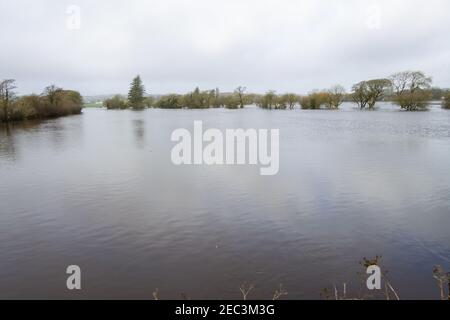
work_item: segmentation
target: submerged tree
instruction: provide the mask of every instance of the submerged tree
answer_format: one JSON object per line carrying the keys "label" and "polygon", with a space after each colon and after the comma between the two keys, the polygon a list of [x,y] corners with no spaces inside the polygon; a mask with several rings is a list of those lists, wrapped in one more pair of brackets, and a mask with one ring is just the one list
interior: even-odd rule
{"label": "submerged tree", "polygon": [[367,106],[368,102],[368,89],[367,82],[363,81],[353,85],[352,90],[352,94],[351,96],[353,101],[357,104],[360,109],[364,109]]}
{"label": "submerged tree", "polygon": [[119,95],[116,95],[111,98],[104,100],[103,105],[105,107],[108,109],[126,109],[127,107],[127,102],[123,97]]}
{"label": "submerged tree", "polygon": [[327,98],[327,94],[323,92],[317,91],[309,94],[310,95],[302,96],[300,99],[300,104],[302,109],[310,109],[314,110],[316,109],[320,109],[323,104],[325,104],[325,102]]}
{"label": "submerged tree", "polygon": [[0,102],[2,109],[3,116],[2,117],[5,122],[9,121],[9,110],[11,106],[13,99],[15,95],[14,89],[16,89],[15,82],[16,81],[12,79],[8,79],[6,80],[0,81]]}
{"label": "submerged tree", "polygon": [[394,93],[394,102],[403,109],[409,111],[425,110],[427,108],[431,95],[430,89],[433,80],[420,71],[407,71],[398,73],[391,76],[391,81]]}
{"label": "submerged tree", "polygon": [[270,91],[269,91],[263,96],[261,98],[259,102],[259,107],[263,108],[264,109],[273,109],[277,107],[278,99],[278,97],[274,90],[273,92],[272,90]]}
{"label": "submerged tree", "polygon": [[450,93],[449,94],[448,92],[444,98],[442,106],[445,109],[450,109]]}
{"label": "submerged tree", "polygon": [[242,104],[241,101],[242,101],[238,94],[228,94],[226,95],[224,95],[221,99],[222,102],[224,107],[228,109],[237,109],[241,108]]}
{"label": "submerged tree", "polygon": [[246,87],[240,86],[237,89],[236,87],[235,94],[238,96],[239,100],[240,108],[244,108],[245,102],[245,95]]}
{"label": "submerged tree", "polygon": [[370,80],[366,82],[368,91],[367,92],[368,96],[367,97],[367,102],[369,110],[374,108],[376,103],[381,100],[386,92],[391,86],[391,81],[388,79],[373,79],[375,80]]}
{"label": "submerged tree", "polygon": [[212,104],[212,107],[215,108],[220,108],[223,104],[221,100],[221,97],[219,88],[216,88],[214,91],[213,89],[214,97]]}
{"label": "submerged tree", "polygon": [[293,110],[298,102],[299,98],[296,94],[291,93],[288,93],[284,94],[280,97],[279,98],[280,104],[284,106],[284,109],[288,108],[291,110]]}
{"label": "submerged tree", "polygon": [[154,104],[155,109],[156,108],[167,109],[181,109],[182,107],[182,103],[183,97],[179,95],[175,94],[169,94],[159,98]]}
{"label": "submerged tree", "polygon": [[143,109],[145,106],[144,102],[145,100],[144,93],[145,95],[145,89],[141,79],[139,75],[133,79],[133,80],[130,86],[130,88],[128,96],[128,103],[131,108],[136,109]]}
{"label": "submerged tree", "polygon": [[338,109],[341,104],[342,104],[345,94],[345,88],[340,85],[336,85],[330,89],[325,92],[324,91],[323,98],[325,106],[329,109]]}
{"label": "submerged tree", "polygon": [[196,87],[195,90],[183,96],[182,101],[183,107],[185,107],[191,109],[201,109],[210,108],[209,104],[211,101],[211,91],[200,91],[199,87]]}
{"label": "submerged tree", "polygon": [[391,81],[388,79],[372,79],[374,80],[363,81],[357,84],[352,87],[352,97],[353,101],[357,103],[361,110],[367,107],[373,110],[377,102],[381,100],[386,92],[391,86]]}

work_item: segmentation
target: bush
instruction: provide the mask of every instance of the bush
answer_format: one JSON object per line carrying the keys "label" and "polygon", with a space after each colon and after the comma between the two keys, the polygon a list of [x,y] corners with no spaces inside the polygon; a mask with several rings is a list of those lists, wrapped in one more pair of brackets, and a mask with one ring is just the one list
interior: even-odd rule
{"label": "bush", "polygon": [[264,109],[274,109],[278,107],[279,105],[279,99],[275,92],[273,91],[269,91],[263,96],[259,99],[259,101],[258,106]]}
{"label": "bush", "polygon": [[161,97],[154,103],[154,107],[156,108],[167,109],[181,109],[182,107],[182,96],[174,94],[170,94]]}
{"label": "bush", "polygon": [[432,97],[431,89],[432,79],[426,76],[423,72],[417,71],[404,71],[406,72],[395,73],[390,79],[394,94],[394,102],[404,110],[411,111],[426,110]]}
{"label": "bush", "polygon": [[107,99],[103,102],[104,108],[105,106],[108,110],[121,109],[126,109],[128,105],[127,101],[122,97],[119,95],[115,95],[115,96],[109,99]]}
{"label": "bush", "polygon": [[182,98],[182,106],[191,109],[202,109],[209,108],[213,103],[212,101],[214,97],[214,91],[205,91],[201,92],[199,88],[197,87],[194,91],[184,95]]}
{"label": "bush", "polygon": [[52,92],[51,99],[46,93],[40,96],[34,95],[23,96],[15,100],[8,111],[8,121],[17,121],[33,119],[43,119],[64,116],[76,114],[80,114],[82,109],[83,101],[81,96],[78,92],[70,90],[64,90],[57,88]]}
{"label": "bush", "polygon": [[288,108],[292,110],[298,102],[299,98],[298,96],[292,93],[288,93],[279,97],[279,103],[281,108],[284,109]]}
{"label": "bush", "polygon": [[444,100],[442,106],[445,109],[450,109],[450,93],[447,93],[444,98]]}
{"label": "bush", "polygon": [[405,92],[401,94],[394,97],[394,102],[401,107],[401,109],[408,111],[417,111],[426,110],[428,106],[431,96],[431,92],[423,90],[419,90],[414,92]]}
{"label": "bush", "polygon": [[228,109],[239,109],[240,107],[240,101],[239,97],[235,94],[230,94],[221,97],[221,102],[224,107]]}
{"label": "bush", "polygon": [[300,100],[300,104],[302,109],[320,109],[322,105],[326,102],[327,98],[327,94],[323,92],[315,92],[305,96],[301,97]]}

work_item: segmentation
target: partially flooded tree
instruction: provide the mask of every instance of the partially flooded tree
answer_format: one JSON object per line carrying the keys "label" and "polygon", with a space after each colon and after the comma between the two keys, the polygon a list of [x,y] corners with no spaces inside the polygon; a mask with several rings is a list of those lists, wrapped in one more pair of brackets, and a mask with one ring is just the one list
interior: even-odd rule
{"label": "partially flooded tree", "polygon": [[15,80],[11,79],[6,79],[8,80],[2,80],[0,83],[0,102],[2,109],[3,117],[2,117],[5,122],[9,121],[9,110],[11,106],[13,98],[15,97],[15,93],[14,91],[16,88],[15,84]]}
{"label": "partially flooded tree", "polygon": [[442,106],[445,109],[450,109],[450,93],[447,93],[444,98]]}
{"label": "partially flooded tree", "polygon": [[259,106],[264,109],[272,109],[276,108],[277,102],[278,97],[274,90],[270,90],[272,91],[268,91],[264,96],[262,96],[259,102]]}
{"label": "partially flooded tree", "polygon": [[249,93],[245,95],[245,98],[246,104],[258,104],[260,100],[261,96],[258,94]]}
{"label": "partially flooded tree", "polygon": [[168,109],[181,109],[182,105],[183,97],[179,95],[175,94],[169,94],[161,97],[155,102],[154,106],[155,108]]}
{"label": "partially flooded tree", "polygon": [[127,107],[127,102],[123,97],[119,95],[116,95],[111,98],[107,99],[103,101],[103,106],[107,108],[108,110],[121,109],[126,109]]}
{"label": "partially flooded tree", "polygon": [[226,94],[228,95],[224,95],[221,100],[222,100],[223,106],[228,109],[239,109],[241,106],[241,98],[236,94]]}
{"label": "partially flooded tree", "polygon": [[292,93],[286,93],[280,97],[280,103],[284,105],[291,110],[294,109],[299,99],[300,98],[296,95]]}
{"label": "partially flooded tree", "polygon": [[246,87],[240,86],[237,89],[236,87],[235,93],[239,98],[239,100],[240,108],[244,108],[245,104],[245,97]]}
{"label": "partially flooded tree", "polygon": [[381,100],[386,92],[391,86],[391,81],[388,79],[373,79],[375,80],[370,80],[366,82],[367,86],[367,104],[369,109],[374,109],[375,106],[377,102]]}
{"label": "partially flooded tree", "polygon": [[143,109],[145,106],[144,102],[145,100],[144,93],[145,95],[145,89],[141,79],[139,75],[133,79],[133,80],[130,86],[130,89],[128,95],[128,102],[130,107],[134,109]]}
{"label": "partially flooded tree", "polygon": [[209,107],[213,107],[215,104],[216,97],[215,90],[210,90],[205,93],[206,97],[206,105]]}
{"label": "partially flooded tree", "polygon": [[364,109],[367,106],[368,102],[368,89],[367,82],[363,81],[353,85],[352,90],[352,94],[351,96],[353,101],[357,104],[360,109]]}
{"label": "partially flooded tree", "polygon": [[219,88],[216,88],[214,91],[214,99],[212,105],[213,108],[220,108],[223,104],[222,99],[221,101],[221,96]]}
{"label": "partially flooded tree", "polygon": [[320,109],[323,104],[325,104],[328,95],[326,93],[322,92],[313,92],[306,96],[302,96],[300,99],[300,104],[302,109],[310,109],[314,110],[316,109]]}
{"label": "partially flooded tree", "polygon": [[345,93],[345,88],[339,85],[336,85],[330,89],[325,92],[323,96],[325,106],[329,109],[338,109],[339,107],[342,103],[346,92]]}
{"label": "partially flooded tree", "polygon": [[423,110],[427,108],[431,95],[430,89],[433,80],[420,71],[407,71],[398,73],[391,76],[391,80],[394,96],[394,102],[404,110],[411,111]]}
{"label": "partially flooded tree", "polygon": [[381,100],[386,93],[391,87],[391,81],[388,79],[372,79],[374,80],[363,81],[357,84],[352,87],[352,97],[353,101],[357,103],[360,109],[368,108],[373,110],[377,102]]}
{"label": "partially flooded tree", "polygon": [[184,95],[182,101],[183,106],[190,109],[201,109],[208,108],[210,107],[209,103],[210,99],[210,91],[200,91],[200,87],[196,87],[193,91],[189,93]]}

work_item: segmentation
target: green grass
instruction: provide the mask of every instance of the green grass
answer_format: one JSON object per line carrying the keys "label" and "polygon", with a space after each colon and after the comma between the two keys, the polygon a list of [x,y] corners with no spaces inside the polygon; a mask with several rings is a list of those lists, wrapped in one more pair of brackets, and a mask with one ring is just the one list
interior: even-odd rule
{"label": "green grass", "polygon": [[96,102],[98,103],[85,103],[83,104],[83,108],[99,108],[103,107],[103,105],[100,101],[100,103]]}

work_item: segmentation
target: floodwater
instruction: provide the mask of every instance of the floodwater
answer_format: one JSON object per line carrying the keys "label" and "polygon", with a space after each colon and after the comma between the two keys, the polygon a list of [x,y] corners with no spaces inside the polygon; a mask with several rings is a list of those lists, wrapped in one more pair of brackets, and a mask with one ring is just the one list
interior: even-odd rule
{"label": "floodwater", "polygon": [[[270,299],[281,283],[288,292],[287,299],[319,299],[322,288],[347,283],[348,295],[357,295],[359,284],[360,259],[382,254],[382,266],[401,298],[438,299],[439,291],[432,275],[433,266],[439,264],[450,272],[450,112],[434,106],[430,112],[400,112],[389,104],[376,111],[359,111],[349,103],[338,111],[268,111],[250,107],[243,110],[150,110],[139,112],[86,109],[82,115],[34,123],[18,124],[0,127],[0,298],[49,299],[61,298],[86,299],[153,299],[152,293],[158,287],[160,299],[240,299],[239,286],[244,283],[255,285],[248,299]],[[194,120],[202,120],[205,128],[280,129],[280,170],[277,176],[260,176],[259,166],[174,166],[171,161],[171,132],[179,127],[193,131]],[[74,292],[66,289],[66,267],[77,264],[82,269],[82,291]]]}

